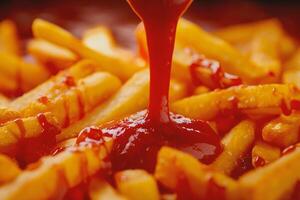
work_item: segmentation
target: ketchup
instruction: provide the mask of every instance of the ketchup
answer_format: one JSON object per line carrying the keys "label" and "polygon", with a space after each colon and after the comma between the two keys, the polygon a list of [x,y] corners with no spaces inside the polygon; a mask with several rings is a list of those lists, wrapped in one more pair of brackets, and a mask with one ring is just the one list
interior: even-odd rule
{"label": "ketchup", "polygon": [[56,135],[60,133],[60,129],[56,126],[52,124],[47,120],[46,116],[42,113],[41,113],[37,115],[37,119],[42,129],[42,130],[41,134],[37,137],[33,138],[25,138],[26,132],[24,121],[21,119],[16,119],[15,122],[19,129],[20,133],[20,140],[18,144],[16,145],[18,146],[17,151],[15,156],[19,162],[19,164],[23,167],[24,167],[28,164],[36,161],[41,157],[45,155],[49,155],[56,143]]}
{"label": "ketchup", "polygon": [[127,0],[133,9],[143,21],[146,30],[150,65],[150,97],[148,110],[140,112],[132,116],[118,122],[109,127],[103,128],[100,130],[93,128],[84,131],[79,136],[77,140],[78,145],[86,143],[90,140],[94,145],[96,140],[104,136],[112,137],[114,140],[110,158],[113,171],[131,168],[142,168],[152,172],[155,166],[157,153],[162,146],[166,145],[174,147],[191,154],[203,162],[208,163],[212,162],[221,151],[220,139],[207,122],[199,120],[192,120],[180,115],[177,115],[169,112],[169,94],[170,74],[177,22],[179,18],[191,3],[193,0]]}

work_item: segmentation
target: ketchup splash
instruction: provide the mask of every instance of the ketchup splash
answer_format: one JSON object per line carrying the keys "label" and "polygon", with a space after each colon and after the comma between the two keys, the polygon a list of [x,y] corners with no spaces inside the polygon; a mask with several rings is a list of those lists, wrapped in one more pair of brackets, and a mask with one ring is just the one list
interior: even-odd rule
{"label": "ketchup splash", "polygon": [[77,140],[77,145],[89,143],[89,141],[95,144],[95,140],[99,140],[100,144],[103,136],[108,136],[114,139],[113,145],[110,157],[113,171],[131,168],[142,168],[150,171],[154,170],[158,150],[164,145],[171,146],[191,154],[203,162],[208,163],[212,162],[221,151],[220,139],[207,122],[199,120],[191,120],[180,115],[176,115],[169,112],[169,89],[171,64],[177,23],[179,18],[193,0],[128,0],[129,3],[143,21],[146,30],[150,65],[150,93],[149,106],[147,111],[143,111],[101,130],[101,131],[94,127],[83,131],[79,136]]}

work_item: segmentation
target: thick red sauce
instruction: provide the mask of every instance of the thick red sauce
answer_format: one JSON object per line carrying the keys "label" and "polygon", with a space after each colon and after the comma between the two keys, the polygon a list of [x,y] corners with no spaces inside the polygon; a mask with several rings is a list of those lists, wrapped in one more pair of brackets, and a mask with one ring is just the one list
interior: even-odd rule
{"label": "thick red sauce", "polygon": [[190,0],[179,1],[169,0],[156,0],[152,1],[140,0],[130,0],[129,3],[143,21],[146,31],[149,54],[150,70],[150,93],[149,106],[147,111],[138,113],[108,128],[102,129],[103,135],[113,137],[114,141],[111,158],[113,170],[119,170],[127,168],[143,168],[153,172],[154,169],[157,153],[161,146],[166,145],[173,146],[191,154],[206,163],[210,163],[221,151],[220,140],[218,136],[207,123],[199,120],[193,120],[177,115],[169,113],[169,102],[168,98],[169,90],[171,64],[177,23],[179,18],[192,1]]}

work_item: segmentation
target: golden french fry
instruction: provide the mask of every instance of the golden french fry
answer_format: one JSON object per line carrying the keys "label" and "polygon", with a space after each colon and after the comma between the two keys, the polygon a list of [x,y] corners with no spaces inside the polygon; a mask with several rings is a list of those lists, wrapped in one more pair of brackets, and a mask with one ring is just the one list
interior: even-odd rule
{"label": "golden french fry", "polygon": [[284,65],[285,69],[285,70],[289,71],[290,70],[299,70],[300,68],[300,49],[297,49],[297,50],[290,59],[288,59]]}
{"label": "golden french fry", "polygon": [[209,58],[217,60],[221,63],[225,71],[232,74],[240,76],[244,81],[248,83],[252,83],[259,82],[261,78],[266,75],[263,70],[253,64],[245,57],[233,47],[225,41],[210,34],[201,29],[200,27],[186,20],[182,19],[179,22],[177,30],[177,42],[183,46],[190,47]]}
{"label": "golden french fry", "polygon": [[13,21],[9,20],[5,20],[1,22],[0,23],[0,51],[2,51],[13,54],[14,55],[20,55],[21,53],[21,47],[17,32],[17,28],[15,23]]}
{"label": "golden french fry", "polygon": [[103,146],[96,150],[86,147],[76,147],[78,151],[64,151],[53,157],[45,157],[38,163],[33,165],[33,169],[30,169],[26,170],[13,181],[0,188],[0,195],[2,199],[10,200],[19,199],[47,199],[55,197],[54,195],[63,194],[69,189],[77,185],[88,177],[94,174],[106,164],[103,161],[111,147],[111,142],[107,141],[105,147]]}
{"label": "golden french fry", "polygon": [[193,93],[193,95],[197,95],[204,94],[210,92],[210,89],[204,86],[199,86],[197,87],[196,87]]}
{"label": "golden french fry", "polygon": [[80,57],[90,59],[96,61],[105,70],[117,76],[124,81],[128,79],[136,72],[146,67],[140,63],[135,61],[131,59],[127,59],[126,57],[119,58],[108,56],[104,54],[97,52],[83,44],[81,41],[76,38],[70,33],[63,29],[49,22],[40,19],[36,19],[33,23],[32,27],[35,37],[43,39],[63,47],[69,49],[79,55]]}
{"label": "golden french fry", "polygon": [[122,196],[108,183],[102,180],[94,179],[93,179],[90,184],[89,189],[89,195],[91,199],[92,200],[126,200],[126,198]]}
{"label": "golden french fry", "polygon": [[300,89],[300,80],[299,82],[300,74],[300,70],[295,70],[291,69],[289,70],[285,70],[283,73],[282,78],[282,82],[286,84],[292,84],[296,87]]}
{"label": "golden french fry", "polygon": [[80,80],[75,85],[70,88],[65,90],[63,94],[59,94],[56,96],[45,96],[47,102],[43,102],[42,97],[36,101],[34,101],[30,104],[20,111],[23,117],[28,116],[33,116],[41,112],[49,111],[53,113],[58,120],[59,124],[63,127],[68,126],[73,123],[81,119],[87,113],[95,107],[100,104],[106,100],[111,96],[120,88],[121,84],[118,78],[106,72],[97,72]]}
{"label": "golden french fry", "polygon": [[236,187],[236,182],[230,178],[223,174],[213,170],[213,169],[201,163],[193,157],[187,154],[171,148],[167,147],[163,147],[159,152],[155,172],[155,178],[162,184],[166,187],[172,190],[181,189],[176,187],[178,187],[181,179],[185,177],[186,181],[184,187],[189,187],[192,196],[198,199],[211,199],[214,194],[210,193],[211,187],[223,188],[224,194],[218,194],[223,197],[215,198],[213,199],[229,199],[233,198]]}
{"label": "golden french fry", "polygon": [[[58,142],[68,138],[74,137],[85,127],[91,125],[100,125],[113,120],[118,120],[129,115],[133,114],[146,108],[148,103],[149,89],[149,70],[145,70],[137,73],[122,86],[120,90],[105,103],[97,107],[84,118],[77,123],[63,130],[61,134],[57,136]],[[180,82],[176,81],[171,81],[170,90],[170,100],[173,101],[182,98],[187,94],[187,89],[185,85]]]}
{"label": "golden french fry", "polygon": [[29,42],[27,48],[29,53],[34,56],[37,60],[45,65],[50,71],[55,73],[57,71],[68,68],[69,67],[75,63],[79,59],[78,56],[71,51],[65,48],[56,45],[41,39],[34,39]]}
{"label": "golden french fry", "polygon": [[259,141],[257,141],[252,150],[252,165],[257,168],[257,167],[261,167],[274,161],[280,158],[281,154],[281,150],[277,147],[272,146],[266,143]]}
{"label": "golden french fry", "polygon": [[[0,72],[1,76],[5,77],[10,80],[8,83],[3,83],[5,79],[0,79],[0,88],[3,92],[11,94],[12,93],[16,93],[19,89],[21,93],[29,90],[48,79],[49,75],[50,75],[48,71],[42,66],[34,64],[26,63],[20,58],[12,54],[0,52]],[[34,76],[36,78],[31,78]]]}
{"label": "golden french fry", "polygon": [[90,29],[84,32],[82,40],[85,45],[94,50],[100,53],[102,53],[108,55],[115,55],[115,51],[114,51],[117,46],[116,41],[115,41],[111,31],[107,27],[103,26],[97,26],[97,27]]}
{"label": "golden french fry", "polygon": [[279,49],[281,53],[281,55],[285,58],[289,57],[295,50],[296,49],[296,45],[294,41],[285,33],[282,27],[282,25],[280,21],[276,19],[267,19],[269,20],[264,20],[256,22],[235,25],[223,28],[215,32],[216,35],[221,38],[233,44],[238,44],[248,42],[258,31],[265,30],[271,31],[274,33],[279,33],[283,36],[281,36],[281,40],[279,45]]}
{"label": "golden french fry", "polygon": [[13,109],[7,107],[7,105],[6,105],[2,107],[0,107],[0,124],[2,124],[9,121],[17,118],[21,116],[21,114],[17,111],[16,111]]}
{"label": "golden french fry", "polygon": [[180,100],[176,102],[171,106],[171,110],[176,113],[182,114],[182,115],[193,118],[206,120],[210,120],[220,114],[225,110],[237,110],[243,113],[251,115],[264,115],[269,114],[274,115],[282,113],[282,105],[286,102],[288,106],[290,98],[295,97],[296,93],[295,89],[291,85],[277,84],[270,84],[268,85],[246,86],[242,86],[232,87],[227,89],[214,91],[200,95],[190,97]]}
{"label": "golden french fry", "polygon": [[262,130],[262,136],[263,140],[269,143],[283,148],[296,143],[299,139],[299,131],[300,115],[296,113],[294,113],[289,116],[286,116],[282,115],[272,120],[265,125]]}
{"label": "golden french fry", "polygon": [[124,170],[126,171],[122,171],[115,174],[115,179],[117,187],[121,194],[132,200],[138,200],[142,199],[149,200],[159,200],[159,192],[158,187],[154,178],[154,177],[143,170]]}
{"label": "golden french fry", "polygon": [[245,53],[246,55],[253,64],[258,67],[268,75],[260,81],[266,83],[278,82],[279,76],[281,73],[281,66],[280,53],[279,48],[282,36],[282,32],[265,29],[260,30],[262,31],[257,31],[253,37],[249,42],[250,43],[248,49]]}
{"label": "golden french fry", "polygon": [[275,161],[266,166],[249,172],[241,177],[238,181],[238,192],[240,196],[238,199],[243,200],[277,200],[283,198],[286,194],[290,192],[294,185],[299,181],[300,175],[300,170],[299,172],[300,164],[300,149],[298,148],[292,152]]}
{"label": "golden french fry", "polygon": [[70,76],[74,78],[75,82],[76,81],[89,75],[96,71],[99,71],[101,68],[94,62],[90,60],[82,60],[74,65],[70,68],[66,70],[61,72],[54,77],[45,82],[34,89],[28,92],[24,95],[18,98],[11,102],[9,106],[14,109],[17,110],[21,110],[28,106],[32,101],[32,100],[36,100],[41,97],[49,95],[53,97],[57,96],[57,94],[62,93],[66,89],[66,85],[61,83],[65,82],[64,81],[66,76]]}
{"label": "golden french fry", "polygon": [[[16,120],[7,122],[0,127],[0,152],[5,153],[9,153],[9,152],[14,146],[18,142],[22,139],[28,138],[32,138],[40,136],[44,129],[38,118],[38,116],[34,116],[34,117],[23,118],[19,118]],[[50,113],[45,113],[44,116],[48,123],[55,127],[59,128],[59,125],[55,117]],[[20,127],[20,122],[22,125],[22,127]]]}
{"label": "golden french fry", "polygon": [[1,169],[0,176],[0,184],[2,185],[11,181],[15,179],[21,172],[20,168],[19,168],[15,162],[8,157],[4,155],[0,155],[0,171]]}
{"label": "golden french fry", "polygon": [[221,153],[211,165],[216,170],[229,175],[236,166],[237,164],[237,160],[245,154],[250,148],[254,141],[255,137],[255,125],[253,122],[245,120],[240,123],[236,126],[222,139],[222,143],[224,146],[223,152]]}
{"label": "golden french fry", "polygon": [[0,95],[0,106],[4,106],[8,104],[10,101],[7,97],[1,94]]}

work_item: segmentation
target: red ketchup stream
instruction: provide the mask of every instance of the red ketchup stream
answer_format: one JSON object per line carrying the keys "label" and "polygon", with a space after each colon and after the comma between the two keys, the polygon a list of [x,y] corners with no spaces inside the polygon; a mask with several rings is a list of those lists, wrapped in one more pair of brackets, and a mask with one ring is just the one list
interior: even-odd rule
{"label": "red ketchup stream", "polygon": [[169,101],[168,97],[169,91],[171,65],[176,29],[178,20],[193,0],[127,0],[132,8],[143,21],[146,31],[149,54],[150,70],[150,97],[148,110],[140,112],[121,121],[107,128],[90,131],[90,129],[86,129],[81,132],[77,140],[78,144],[99,139],[99,132],[104,136],[109,136],[114,139],[113,147],[110,156],[113,171],[131,168],[142,168],[152,172],[155,166],[157,153],[162,146],[166,145],[174,147],[191,154],[203,162],[208,163],[212,162],[217,155],[221,152],[220,139],[207,122],[199,120],[194,120],[178,115],[169,112]]}

